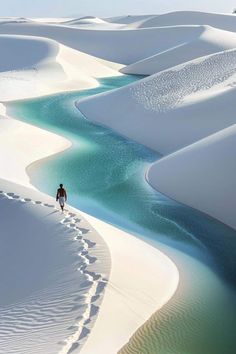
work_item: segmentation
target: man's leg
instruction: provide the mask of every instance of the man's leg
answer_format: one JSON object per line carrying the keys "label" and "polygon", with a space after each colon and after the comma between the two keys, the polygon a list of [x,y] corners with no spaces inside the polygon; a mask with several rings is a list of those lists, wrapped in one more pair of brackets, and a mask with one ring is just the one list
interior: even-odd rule
{"label": "man's leg", "polygon": [[63,211],[64,205],[62,201],[60,201],[60,206],[62,211]]}

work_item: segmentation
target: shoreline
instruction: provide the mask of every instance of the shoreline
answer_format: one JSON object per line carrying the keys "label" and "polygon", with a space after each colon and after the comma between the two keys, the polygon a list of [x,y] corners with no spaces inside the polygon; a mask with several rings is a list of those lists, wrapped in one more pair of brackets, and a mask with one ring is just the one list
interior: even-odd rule
{"label": "shoreline", "polygon": [[[80,353],[91,353],[92,348],[96,347],[97,353],[103,353],[108,344],[108,339],[104,337],[104,333],[110,333],[110,352],[114,353],[121,349],[137,329],[155,312],[170,300],[173,296],[178,286],[179,278],[179,273],[174,263],[166,256],[161,252],[135,237],[127,233],[86,214],[78,211],[100,235],[107,245],[111,255],[112,266],[111,273],[94,327],[85,344]],[[11,126],[5,134],[12,135],[12,130],[27,125],[27,129],[23,131],[30,137],[32,133],[36,134],[41,142],[42,136],[45,141],[45,147],[49,141],[50,145],[49,150],[40,151],[40,154],[31,148],[31,154],[26,161],[21,160],[19,165],[19,158],[15,152],[22,150],[22,142],[17,141],[17,145],[13,146],[11,152],[11,161],[14,157],[18,162],[18,172],[21,176],[19,181],[11,176],[15,173],[14,161],[8,170],[4,169],[6,162],[2,161],[2,164],[4,172],[4,178],[32,188],[25,170],[29,164],[45,157],[53,155],[70,147],[71,143],[65,139],[57,135],[11,118],[6,118]],[[121,295],[124,289],[127,289],[127,280],[122,276],[123,272],[129,275],[128,280],[128,284],[132,284],[128,292]],[[28,149],[25,145],[29,140],[26,135],[23,140],[23,150]],[[120,268],[120,260],[123,256],[126,260],[123,265],[123,271]],[[163,274],[156,273],[156,269],[162,269]],[[136,250],[135,254],[130,253],[130,249]],[[134,270],[130,269],[130,263],[134,265]],[[135,299],[143,291],[141,298]],[[114,307],[114,301],[117,301],[118,306]],[[116,290],[114,290],[113,284],[117,284]],[[112,310],[114,312],[113,316],[109,316]],[[141,263],[144,268],[139,269]],[[101,347],[96,346],[99,341]],[[169,281],[167,286],[166,282],[167,277]],[[129,244],[128,251],[126,245]],[[105,342],[101,341],[103,337]]]}

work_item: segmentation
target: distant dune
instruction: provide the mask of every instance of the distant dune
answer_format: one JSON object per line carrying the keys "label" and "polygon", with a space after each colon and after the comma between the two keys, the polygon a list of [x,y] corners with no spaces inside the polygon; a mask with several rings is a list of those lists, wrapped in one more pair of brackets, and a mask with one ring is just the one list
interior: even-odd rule
{"label": "distant dune", "polygon": [[95,58],[86,54],[65,46],[53,40],[40,37],[30,36],[8,35],[0,35],[0,47],[6,49],[1,52],[0,61],[0,100],[5,101],[21,98],[38,96],[40,95],[69,90],[76,90],[90,87],[94,87],[98,85],[96,78],[103,77],[120,75],[116,69],[120,67]]}
{"label": "distant dune", "polygon": [[218,28],[224,30],[235,32],[236,30],[236,23],[234,14],[227,14],[209,13],[193,11],[180,11],[176,12],[172,12],[160,15],[145,19],[142,22],[139,26],[139,28],[162,27],[166,26],[189,25],[207,25]]}
{"label": "distant dune", "polygon": [[[236,34],[226,31],[220,30],[207,26],[202,26],[199,34],[189,40],[179,44],[177,39],[176,44],[168,49],[150,57],[148,57],[142,60],[129,65],[121,69],[121,73],[127,74],[150,75],[175,66],[182,63],[187,62],[196,58],[219,52],[224,50],[236,48]],[[174,34],[177,28],[172,28]],[[165,34],[162,40],[166,40]]]}
{"label": "distant dune", "polygon": [[106,60],[122,64],[130,64],[167,50],[178,45],[182,45],[187,42],[197,39],[204,31],[204,27],[200,26],[186,26],[140,29],[129,30],[111,29],[103,29],[97,30],[96,27],[91,29],[86,29],[78,27],[36,23],[29,23],[25,24],[7,24],[0,27],[0,34],[11,34],[46,37],[57,41],[69,47]]}

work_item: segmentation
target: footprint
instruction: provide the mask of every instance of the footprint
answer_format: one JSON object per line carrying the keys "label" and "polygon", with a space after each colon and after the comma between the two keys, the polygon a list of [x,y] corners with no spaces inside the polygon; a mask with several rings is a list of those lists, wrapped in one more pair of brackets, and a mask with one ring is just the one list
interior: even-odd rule
{"label": "footprint", "polygon": [[42,202],[40,201],[35,201],[35,204],[42,204]]}
{"label": "footprint", "polygon": [[69,217],[67,217],[60,222],[64,224],[71,222],[71,218]]}
{"label": "footprint", "polygon": [[89,318],[93,317],[93,316],[97,315],[98,311],[99,311],[99,307],[93,304],[91,306]]}
{"label": "footprint", "polygon": [[96,244],[96,243],[91,241],[87,239],[84,239],[84,240],[87,244],[89,249],[90,248],[91,248],[95,246]]}
{"label": "footprint", "polygon": [[69,348],[68,354],[72,353],[74,350],[78,349],[79,345],[78,341],[77,343],[76,341],[75,343],[73,343],[70,349]]}
{"label": "footprint", "polygon": [[22,201],[26,202],[30,202],[33,201],[29,198],[23,198]]}
{"label": "footprint", "polygon": [[[80,335],[78,340],[80,340],[86,337],[87,337],[90,332],[90,331],[87,327],[83,327],[83,328]],[[68,354],[70,352],[69,350]]]}
{"label": "footprint", "polygon": [[77,218],[74,218],[74,222],[77,223],[81,222],[81,219]]}
{"label": "footprint", "polygon": [[84,325],[88,325],[91,321],[89,317],[84,323]]}
{"label": "footprint", "polygon": [[16,193],[9,192],[4,194],[11,199],[18,199],[21,197],[15,194]]}
{"label": "footprint", "polygon": [[97,284],[96,294],[97,296],[103,292],[107,284],[107,280],[101,279],[103,280],[99,281],[98,286]]}
{"label": "footprint", "polygon": [[15,195],[11,198],[15,199],[19,199],[21,197],[17,195]]}
{"label": "footprint", "polygon": [[96,272],[86,271],[88,270],[84,271],[84,273],[94,279],[93,280],[93,281],[97,281],[97,280],[101,279],[101,275],[99,274],[94,273]]}
{"label": "footprint", "polygon": [[6,193],[7,196],[13,197],[14,195],[14,193],[10,192]]}
{"label": "footprint", "polygon": [[96,295],[92,296],[91,301],[91,303],[96,302],[100,297],[99,293],[98,295]]}
{"label": "footprint", "polygon": [[79,227],[78,230],[79,228],[79,232],[80,230],[82,234],[86,234],[92,232],[88,229],[87,229]]}
{"label": "footprint", "polygon": [[95,257],[89,256],[91,255],[86,255],[86,257],[88,260],[90,264],[92,264],[96,262],[97,260],[97,258]]}

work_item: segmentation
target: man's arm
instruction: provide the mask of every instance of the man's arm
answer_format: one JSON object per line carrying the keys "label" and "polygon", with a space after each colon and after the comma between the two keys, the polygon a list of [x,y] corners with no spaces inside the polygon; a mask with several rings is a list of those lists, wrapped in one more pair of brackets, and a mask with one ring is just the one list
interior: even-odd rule
{"label": "man's arm", "polygon": [[65,201],[67,201],[67,194],[65,189]]}
{"label": "man's arm", "polygon": [[58,200],[58,191],[57,189],[56,200],[57,202]]}

